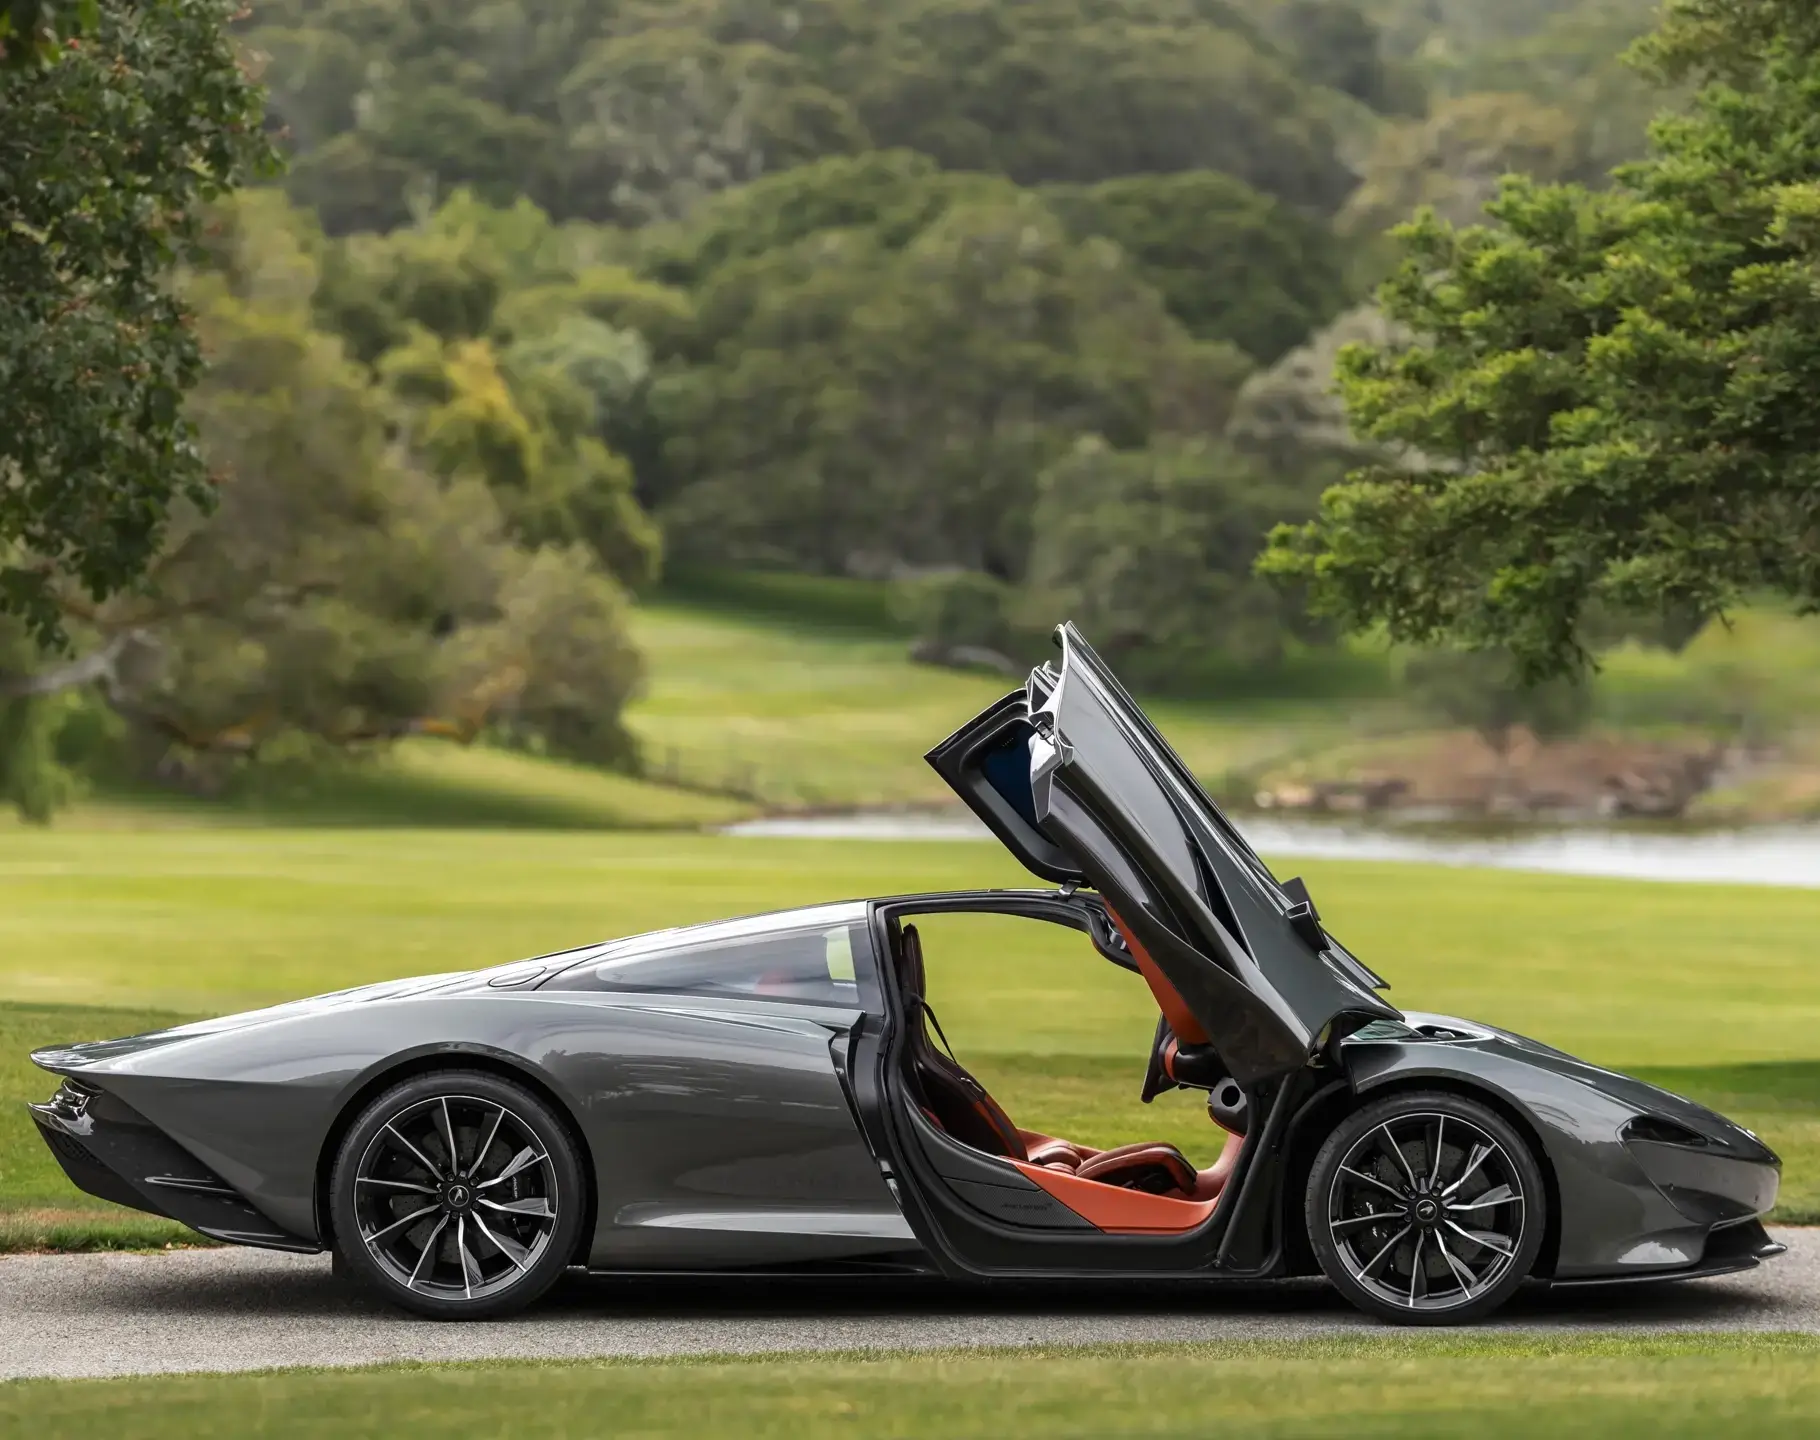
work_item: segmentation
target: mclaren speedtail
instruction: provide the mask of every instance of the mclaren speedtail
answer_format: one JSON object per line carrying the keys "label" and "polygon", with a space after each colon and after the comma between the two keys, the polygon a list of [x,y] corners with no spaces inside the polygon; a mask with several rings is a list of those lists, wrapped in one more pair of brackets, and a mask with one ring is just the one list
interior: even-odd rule
{"label": "mclaren speedtail", "polygon": [[[1760,1223],[1776,1196],[1781,1162],[1757,1137],[1706,1108],[1488,1024],[1394,1008],[1382,980],[1328,931],[1304,884],[1275,878],[1074,628],[1060,629],[1060,658],[929,752],[931,764],[1043,887],[866,899],[615,939],[478,972],[414,977],[141,1036],[41,1050],[32,1058],[64,1083],[34,1117],[74,1184],[104,1198],[171,1217],[218,1241],[301,1251],[334,1250],[337,1265],[402,1306],[439,1317],[491,1317],[532,1302],[568,1267],[638,1274],[924,1274],[971,1282],[1055,1278],[1197,1285],[1321,1273],[1352,1304],[1392,1322],[1455,1323],[1487,1315],[1528,1281],[1560,1286],[1671,1279],[1746,1269],[1781,1250]],[[920,934],[955,912],[1007,915],[1088,948],[1149,993],[1158,1014],[1142,1097],[1179,1087],[1204,1092],[1219,1155],[1203,1167],[1161,1141],[1098,1148],[1021,1126],[940,1043]]]}

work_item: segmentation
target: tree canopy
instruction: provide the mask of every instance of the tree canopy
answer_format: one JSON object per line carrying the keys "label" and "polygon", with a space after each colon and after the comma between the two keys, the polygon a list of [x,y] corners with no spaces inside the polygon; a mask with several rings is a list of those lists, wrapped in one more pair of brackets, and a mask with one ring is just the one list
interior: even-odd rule
{"label": "tree canopy", "polygon": [[707,195],[820,158],[893,148],[913,149],[949,169],[997,173],[1022,184],[1093,184],[1116,176],[1214,170],[1312,210],[1332,211],[1352,186],[1324,96],[1337,84],[1363,89],[1363,101],[1408,108],[1409,86],[1387,87],[1367,75],[1370,32],[1334,40],[1316,59],[1280,41],[1223,0],[826,0],[787,5],[735,0],[536,0],[509,8],[467,0],[427,8],[389,0],[276,0],[253,13],[245,37],[265,57],[272,118],[292,156],[290,193],[315,207],[330,230],[387,229],[408,221],[414,201],[465,186],[499,204],[525,194],[555,217],[637,224],[681,216]]}
{"label": "tree canopy", "polygon": [[[214,787],[248,759],[272,753],[317,754],[423,732],[467,740],[481,733],[599,764],[626,765],[634,755],[619,716],[642,671],[626,627],[627,588],[649,581],[658,560],[654,531],[631,494],[630,469],[598,436],[606,414],[643,380],[644,351],[604,322],[580,320],[502,340],[478,294],[523,294],[531,274],[551,285],[574,279],[546,220],[521,211],[492,212],[460,196],[426,225],[348,255],[273,192],[263,190],[211,210],[205,252],[178,283],[210,362],[186,406],[200,452],[222,479],[210,506],[180,501],[141,586],[94,604],[65,603],[75,656],[48,656],[12,621],[0,630],[0,788],[27,813],[44,813],[59,799],[55,708],[70,698],[105,716],[111,765]],[[350,296],[372,293],[399,337],[369,365],[354,359],[319,317],[358,310]],[[343,293],[325,294],[331,267]]]}
{"label": "tree canopy", "polygon": [[1382,460],[1328,494],[1315,523],[1277,533],[1268,567],[1311,583],[1317,603],[1356,625],[1382,624],[1398,639],[1508,648],[1531,677],[1574,669],[1584,660],[1587,618],[1594,610],[1717,613],[1763,590],[1820,609],[1820,344],[1813,275],[1820,258],[1820,13],[1798,0],[1674,0],[1640,54],[1664,80],[1697,87],[1689,110],[1657,121],[1648,157],[1622,168],[1606,193],[1512,178],[1490,210],[1491,224],[1457,228],[1430,214],[1401,232],[1409,255],[1382,293],[1385,309],[1414,335],[1403,344],[1351,349],[1340,364],[1353,421],[1373,439],[1425,458],[1422,465]]}
{"label": "tree canopy", "polygon": [[697,228],[675,242],[670,274],[693,274],[697,317],[685,358],[659,378],[651,400],[666,440],[658,503],[675,547],[685,558],[835,571],[958,566],[1013,580],[1025,570],[1037,474],[1083,435],[1097,434],[1122,447],[1142,447],[1153,434],[1218,433],[1249,363],[1234,346],[1189,335],[1119,250],[1097,238],[1075,239],[1038,196],[991,177],[949,175],[911,157],[826,162],[764,181],[706,208]]}
{"label": "tree canopy", "polygon": [[[1583,565],[1596,634],[1686,635],[1724,589],[1633,560],[1545,546],[1585,513],[1615,533],[1666,473],[1682,506],[1650,521],[1710,541],[1692,490],[1725,483],[1729,522],[1785,523],[1801,431],[1773,364],[1799,349],[1807,222],[1793,9],[1683,0],[1649,93],[1612,56],[1643,25],[1650,0],[772,0],[274,1],[233,19],[212,0],[10,0],[0,12],[0,417],[0,793],[37,814],[64,798],[71,746],[200,785],[279,753],[324,753],[422,729],[636,764],[618,716],[639,675],[624,608],[674,561],[891,577],[929,650],[995,664],[1063,610],[1086,617],[1131,671],[1161,682],[1208,662],[1264,667],[1327,629],[1304,611],[1302,582],[1337,615],[1502,646],[1532,667],[1552,643],[1507,632],[1574,603],[1561,568]],[[1712,83],[1699,111],[1616,189],[1508,188],[1493,231],[1465,230],[1508,168],[1593,186],[1637,145],[1643,110]],[[1431,203],[1381,312],[1358,303],[1392,262],[1379,232]],[[260,171],[271,141],[289,160],[283,192],[220,193]],[[1725,355],[1733,390],[1702,412],[1696,377]],[[1281,536],[1270,565],[1297,584],[1273,591],[1252,569],[1270,527]],[[1372,469],[1315,515],[1321,489],[1360,464]],[[1639,480],[1670,435],[1701,440]],[[1330,390],[1347,343],[1350,417]],[[1673,621],[1637,614],[1654,583]],[[234,63],[229,29],[266,95]]]}
{"label": "tree canopy", "polygon": [[[42,641],[63,636],[65,593],[103,597],[135,582],[161,542],[166,517],[174,502],[206,503],[208,473],[183,414],[182,395],[200,374],[201,354],[184,308],[167,283],[169,267],[198,241],[198,204],[260,170],[267,151],[259,132],[259,96],[237,65],[225,29],[231,9],[221,0],[148,0],[134,6],[8,6],[0,35],[11,63],[0,67],[0,464],[0,614],[16,615]],[[21,41],[47,35],[62,42],[48,57]]]}

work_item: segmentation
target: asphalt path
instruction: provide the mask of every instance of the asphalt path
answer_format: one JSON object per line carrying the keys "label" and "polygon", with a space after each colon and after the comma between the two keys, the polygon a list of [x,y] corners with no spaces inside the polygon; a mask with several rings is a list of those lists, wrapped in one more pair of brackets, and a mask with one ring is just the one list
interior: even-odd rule
{"label": "asphalt path", "polygon": [[[1289,1339],[1386,1330],[1352,1311],[1322,1286],[1303,1281],[1255,1287],[1154,1290],[1029,1289],[977,1291],[930,1283],[631,1282],[574,1275],[527,1314],[499,1322],[441,1323],[408,1316],[371,1300],[333,1276],[326,1258],[220,1248],[151,1254],[31,1255],[0,1259],[0,1378],[89,1376],[434,1361],[821,1351],[869,1351],[1228,1339]],[[1523,1293],[1485,1328],[1518,1331],[1820,1331],[1820,1228],[1777,1231],[1790,1252],[1749,1273],[1677,1284]]]}

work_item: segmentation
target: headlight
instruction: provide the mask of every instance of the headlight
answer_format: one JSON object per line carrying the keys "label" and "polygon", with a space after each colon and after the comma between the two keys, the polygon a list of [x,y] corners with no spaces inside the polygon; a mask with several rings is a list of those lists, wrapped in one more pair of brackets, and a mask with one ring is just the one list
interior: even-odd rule
{"label": "headlight", "polygon": [[1707,1137],[1682,1124],[1655,1115],[1644,1115],[1628,1121],[1620,1133],[1625,1141],[1641,1141],[1690,1148],[1707,1148],[1714,1143]]}

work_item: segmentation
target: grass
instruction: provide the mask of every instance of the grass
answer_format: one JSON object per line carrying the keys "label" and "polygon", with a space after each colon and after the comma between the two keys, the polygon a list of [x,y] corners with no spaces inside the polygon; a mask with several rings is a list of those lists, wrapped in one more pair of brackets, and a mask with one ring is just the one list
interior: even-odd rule
{"label": "grass", "polygon": [[[751,815],[755,807],[749,802],[517,752],[419,739],[401,742],[385,754],[352,758],[342,768],[305,772],[293,778],[267,772],[254,784],[215,799],[160,788],[102,786],[57,820],[60,830],[178,830],[246,826],[476,829],[593,830],[693,829],[722,824]],[[37,833],[17,819],[10,807],[0,807],[0,835],[11,829]]]}
{"label": "grass", "polygon": [[[408,742],[366,764],[286,782],[272,776],[224,801],[187,800],[162,791],[102,792],[78,809],[78,823],[129,827],[228,824],[546,829],[688,829],[715,825],[762,808],[840,808],[951,803],[952,796],[920,758],[931,745],[1013,686],[1009,677],[914,665],[890,608],[889,586],[814,576],[725,574],[689,577],[634,612],[632,629],[648,665],[647,685],[625,716],[647,756],[648,778],[641,780],[519,754],[426,741]],[[1628,732],[1730,732],[1739,727],[1786,737],[1784,760],[1701,800],[1699,816],[1788,815],[1820,807],[1820,752],[1809,721],[1820,695],[1820,625],[1770,608],[1740,613],[1730,630],[1714,625],[1679,656],[1627,645],[1604,657],[1597,692],[1600,723]],[[1358,691],[1358,666],[1382,668],[1383,655],[1363,641],[1357,651],[1312,658],[1300,684],[1330,685],[1328,698],[1241,694],[1257,677],[1210,681],[1203,699],[1154,700],[1148,708],[1195,771],[1222,787],[1292,763],[1326,775],[1430,744],[1402,702]]]}
{"label": "grass", "polygon": [[59,1437],[300,1437],[431,1433],[449,1440],[508,1434],[521,1439],[609,1434],[620,1440],[727,1434],[763,1440],[823,1440],[827,1437],[1150,1436],[1214,1433],[1231,1440],[1338,1435],[1357,1437],[1639,1437],[1811,1432],[1820,1422],[1820,1340],[1795,1336],[1691,1335],[1644,1340],[1610,1338],[1416,1337],[967,1352],[881,1357],[855,1355],[530,1364],[497,1363],[76,1381],[22,1381],[0,1386],[0,1433],[55,1440]]}
{"label": "grass", "polygon": [[[0,832],[0,1195],[15,1244],[71,1232],[60,1208],[83,1206],[52,1168],[17,1101],[43,1097],[46,1082],[23,1058],[34,1045],[125,1033],[396,975],[469,968],[642,929],[845,896],[1025,883],[1025,877],[994,845],[740,840],[721,836],[203,828],[157,832]],[[1788,1160],[1781,1218],[1820,1218],[1820,977],[1810,938],[1820,931],[1820,891],[1669,885],[1402,865],[1314,862],[1301,867],[1333,928],[1393,983],[1394,1002],[1496,1022],[1707,1101],[1762,1133]],[[1192,1096],[1176,1092],[1145,1108],[1135,1100],[1155,1012],[1141,984],[1095,957],[1072,931],[999,917],[937,917],[921,920],[934,1000],[956,1049],[1024,1123],[1102,1143],[1156,1135],[1204,1156],[1213,1136]]]}
{"label": "grass", "polygon": [[[659,926],[849,896],[1031,882],[996,845],[947,842],[776,841],[689,834],[565,834],[389,830],[199,829],[159,832],[0,832],[0,1000],[217,1013],[389,976],[467,968]],[[1687,886],[1382,863],[1312,861],[1300,867],[1336,933],[1392,982],[1397,1003],[1485,1018],[1604,1063],[1628,1066],[1740,1064],[1812,1058],[1820,1031],[1819,890]],[[952,942],[926,928],[933,982],[947,1028],[959,1046],[1002,1053],[1142,1054],[1154,1015],[1143,989],[1056,927],[948,918]]]}
{"label": "grass", "polygon": [[[1007,677],[913,665],[905,637],[890,628],[880,587],[808,577],[736,576],[638,609],[633,630],[649,664],[646,689],[625,717],[646,755],[647,778],[639,779],[515,752],[418,739],[331,771],[261,771],[219,799],[201,799],[162,789],[103,786],[59,822],[84,828],[181,828],[267,826],[583,830],[700,829],[766,809],[948,804],[954,798],[921,758],[930,746],[1012,687]],[[1318,748],[1354,732],[1353,705],[1287,700],[1230,703],[1162,702],[1152,708],[1192,765],[1216,777],[1294,749]],[[0,806],[0,833],[17,825]]]}
{"label": "grass", "polygon": [[[636,614],[635,633],[651,664],[647,694],[628,710],[628,723],[641,738],[654,773],[755,794],[772,806],[809,807],[912,805],[952,802],[952,794],[921,759],[929,747],[1011,688],[1015,681],[999,675],[955,671],[911,664],[903,636],[754,609],[748,613],[700,600],[647,605]],[[1158,701],[1151,710],[1190,765],[1213,777],[1302,745],[1351,733],[1353,707],[1284,700],[1216,705]]]}
{"label": "grass", "polygon": [[1725,624],[1709,624],[1679,655],[1626,643],[1602,657],[1597,696],[1600,715],[1611,723],[1635,727],[1687,724],[1730,726],[1744,721],[1775,734],[1811,727],[1820,699],[1820,623],[1779,606],[1765,605],[1739,611]]}

